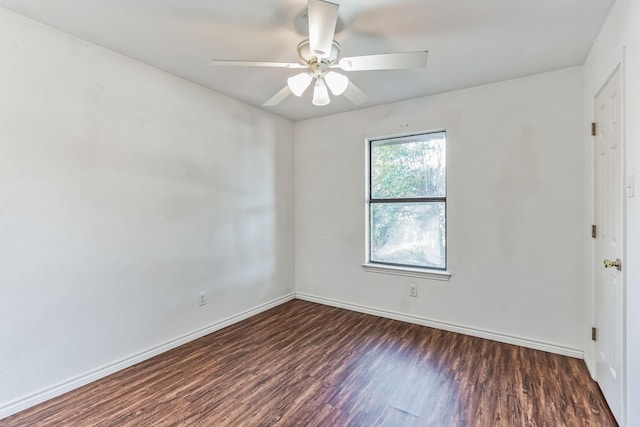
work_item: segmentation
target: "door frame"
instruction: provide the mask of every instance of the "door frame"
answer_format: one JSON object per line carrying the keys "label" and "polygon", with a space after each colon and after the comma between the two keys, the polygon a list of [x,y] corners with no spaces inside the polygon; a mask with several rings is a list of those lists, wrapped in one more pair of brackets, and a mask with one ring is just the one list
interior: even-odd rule
{"label": "door frame", "polygon": [[[627,347],[626,343],[627,333],[627,234],[627,193],[623,188],[622,197],[622,249],[621,258],[623,267],[621,277],[622,307],[622,339],[621,343],[622,359],[621,375],[622,381],[620,426],[626,426],[627,410]],[[626,84],[625,49],[623,46],[621,60],[617,63],[591,99],[591,112],[592,122],[595,121],[595,99],[604,89],[616,72],[620,72],[621,108],[620,114],[621,126],[620,148],[621,158],[621,184],[625,187],[627,182],[626,125],[627,121],[626,112]],[[597,314],[597,287],[596,283],[600,260],[596,260],[595,240],[592,238],[591,255],[591,293],[592,297],[591,318],[593,326],[600,327],[596,324]],[[597,225],[596,221],[596,201],[595,194],[596,190],[595,157],[595,136],[591,136],[591,152],[592,160],[591,171],[593,179],[591,192],[592,200],[592,223]],[[596,362],[591,367],[592,378],[597,382],[598,375]],[[594,363],[597,357],[595,341],[591,341],[591,352],[594,357]]]}

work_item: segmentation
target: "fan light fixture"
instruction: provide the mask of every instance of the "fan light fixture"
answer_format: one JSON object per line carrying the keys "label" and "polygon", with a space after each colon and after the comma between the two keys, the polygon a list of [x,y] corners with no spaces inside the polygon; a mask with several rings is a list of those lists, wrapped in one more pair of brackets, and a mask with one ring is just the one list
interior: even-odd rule
{"label": "fan light fixture", "polygon": [[333,71],[325,72],[304,72],[288,78],[287,83],[288,88],[295,96],[300,97],[310,85],[315,76],[316,82],[314,86],[313,104],[319,106],[323,106],[330,103],[328,88],[334,96],[341,95],[345,91],[349,84],[349,79],[342,74]]}
{"label": "fan light fixture", "polygon": [[323,106],[329,104],[330,100],[328,92],[327,87],[323,78],[318,78],[315,85],[314,90],[312,103],[317,106]]}
{"label": "fan light fixture", "polygon": [[329,71],[324,77],[325,82],[333,94],[337,96],[342,94],[346,89],[349,83],[349,79],[344,75],[333,71]]}
{"label": "fan light fixture", "polygon": [[313,78],[312,74],[308,72],[304,72],[288,78],[287,83],[289,88],[294,95],[300,97],[306,90],[310,84]]}

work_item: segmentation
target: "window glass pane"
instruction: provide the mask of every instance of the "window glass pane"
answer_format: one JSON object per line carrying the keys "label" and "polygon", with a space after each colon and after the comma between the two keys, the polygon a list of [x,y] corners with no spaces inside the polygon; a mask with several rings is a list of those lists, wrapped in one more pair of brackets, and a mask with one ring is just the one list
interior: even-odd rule
{"label": "window glass pane", "polygon": [[446,253],[445,202],[422,202],[420,203],[371,203],[371,248],[370,261],[377,262],[442,269],[446,269]]}
{"label": "window glass pane", "polygon": [[445,132],[439,132],[413,137],[388,140],[371,141],[371,195],[372,199],[397,198],[432,197],[444,197],[446,193],[446,159]]}

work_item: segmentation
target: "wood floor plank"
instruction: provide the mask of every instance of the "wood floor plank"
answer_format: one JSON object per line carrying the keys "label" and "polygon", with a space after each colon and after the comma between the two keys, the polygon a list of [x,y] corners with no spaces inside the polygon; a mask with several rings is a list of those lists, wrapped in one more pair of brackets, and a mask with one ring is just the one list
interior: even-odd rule
{"label": "wood floor plank", "polygon": [[591,380],[583,361],[576,359],[330,307],[294,300],[15,415],[0,421],[0,426],[329,426],[479,426],[483,427],[516,426],[616,426],[596,383]]}

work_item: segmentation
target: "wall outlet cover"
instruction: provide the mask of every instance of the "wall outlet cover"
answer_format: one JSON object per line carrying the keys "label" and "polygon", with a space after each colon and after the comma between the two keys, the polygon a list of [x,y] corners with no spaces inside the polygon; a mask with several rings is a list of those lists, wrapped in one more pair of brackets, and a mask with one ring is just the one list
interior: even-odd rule
{"label": "wall outlet cover", "polygon": [[409,284],[409,295],[412,297],[417,297],[417,287],[415,284],[411,284],[410,286]]}

